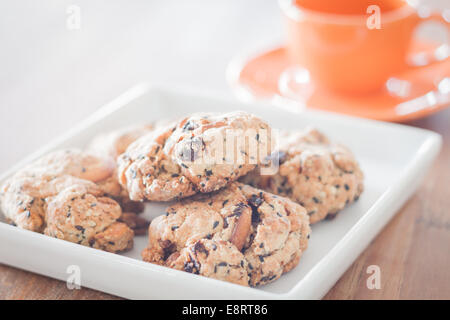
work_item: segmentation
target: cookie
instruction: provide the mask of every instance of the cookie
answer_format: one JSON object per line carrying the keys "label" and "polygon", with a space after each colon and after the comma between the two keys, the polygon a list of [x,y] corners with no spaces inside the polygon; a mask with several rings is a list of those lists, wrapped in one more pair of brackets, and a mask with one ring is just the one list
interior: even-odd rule
{"label": "cookie", "polygon": [[[114,171],[114,165],[107,160],[74,149],[53,152],[35,161],[18,172],[7,181],[0,189],[0,196],[1,208],[8,221],[21,228],[37,232],[43,232],[48,235],[74,242],[110,251],[119,251],[127,249],[132,245],[133,231],[125,224],[121,224],[113,229],[109,229],[123,213],[119,204],[108,196],[98,183],[108,178]],[[115,237],[115,244],[100,244],[102,241],[92,242],[105,233],[110,237]]]}
{"label": "cookie", "polygon": [[178,198],[186,197],[196,193],[195,187],[181,172],[181,168],[175,163],[163,152],[165,142],[175,128],[169,127],[156,130],[140,138],[129,146],[126,152],[119,156],[117,161],[119,182],[128,193],[131,200],[136,201],[142,201],[146,199],[153,201],[169,201]]}
{"label": "cookie", "polygon": [[20,174],[9,179],[2,187],[0,197],[2,211],[9,222],[21,228],[37,232],[42,232],[45,225],[45,219],[47,203],[48,199],[55,196],[61,191],[70,186],[77,183],[85,183],[89,187],[97,190],[98,188],[94,183],[79,179],[68,175],[56,176],[46,174],[38,173],[28,176]]}
{"label": "cookie", "polygon": [[237,284],[247,286],[249,281],[248,277],[246,261],[243,255],[234,245],[227,241],[218,240],[200,239],[200,240],[188,243],[182,250],[171,255],[169,261],[167,261],[167,266],[174,269],[187,271],[187,272],[204,276]]}
{"label": "cookie", "polygon": [[103,157],[110,157],[115,160],[120,154],[124,153],[130,144],[142,136],[151,131],[155,128],[155,124],[148,124],[146,125],[138,125],[121,128],[114,130],[110,132],[100,134],[95,137],[90,144],[87,149]]}
{"label": "cookie", "polygon": [[234,182],[223,189],[209,194],[200,194],[170,206],[165,214],[154,219],[149,228],[149,244],[142,254],[144,261],[155,263],[185,271],[245,285],[256,286],[265,284],[275,280],[298,264],[301,255],[306,248],[310,232],[309,221],[306,210],[299,205],[287,199],[273,195],[246,185]]}
{"label": "cookie", "polygon": [[306,208],[310,217],[310,222],[315,223],[326,218],[332,218],[347,205],[357,200],[362,193],[364,176],[355,158],[349,149],[341,145],[332,143],[319,131],[309,128],[304,131],[283,133],[280,138],[280,145],[278,153],[279,163],[279,171],[273,175],[260,175],[259,168],[254,170],[244,177],[240,181],[275,194],[289,198]]}
{"label": "cookie", "polygon": [[38,174],[53,175],[53,176],[68,175],[97,183],[105,180],[111,177],[115,169],[115,164],[112,159],[99,157],[87,152],[74,148],[71,148],[54,151],[34,161],[19,171],[15,176],[30,176]]}
{"label": "cookie", "polygon": [[[115,163],[118,156],[126,151],[129,145],[142,136],[152,131],[156,128],[162,126],[166,121],[157,123],[144,125],[124,127],[110,132],[97,135],[88,146],[87,150],[104,158],[111,158]],[[111,177],[99,183],[104,191],[121,204],[123,210],[138,213],[142,212],[145,208],[143,203],[130,200],[128,193],[119,183],[117,176],[117,170],[115,170]]]}
{"label": "cookie", "polygon": [[143,200],[166,201],[188,197],[198,192],[205,193],[211,192],[219,189],[255,168],[258,163],[271,152],[270,128],[268,124],[255,116],[244,112],[233,112],[226,114],[196,114],[179,121],[173,126],[147,134],[129,146],[126,152],[118,157],[119,181],[128,191],[132,200]]}
{"label": "cookie", "polygon": [[124,223],[116,222],[121,216],[122,212],[118,203],[111,198],[103,196],[103,191],[94,184],[85,180],[81,180],[62,190],[56,196],[47,199],[46,218],[46,226],[44,230],[44,234],[53,237],[107,251],[114,252],[126,250],[132,248],[134,232]]}

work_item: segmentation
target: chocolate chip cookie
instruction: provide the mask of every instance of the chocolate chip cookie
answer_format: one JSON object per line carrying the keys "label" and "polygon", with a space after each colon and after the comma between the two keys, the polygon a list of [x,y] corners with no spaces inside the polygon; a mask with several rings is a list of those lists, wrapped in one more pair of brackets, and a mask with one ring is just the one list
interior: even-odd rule
{"label": "chocolate chip cookie", "polygon": [[363,190],[363,174],[355,158],[349,149],[341,145],[331,143],[320,131],[310,128],[302,132],[286,132],[281,135],[279,151],[276,155],[279,159],[279,171],[273,175],[261,175],[258,167],[240,180],[241,181],[275,194],[287,197],[305,207],[310,217],[310,222],[315,223],[326,218],[332,218],[347,205],[357,200]]}
{"label": "chocolate chip cookie", "polygon": [[244,285],[256,286],[265,284],[275,280],[297,265],[302,254],[306,248],[310,233],[309,219],[304,208],[288,199],[276,196],[249,186],[234,182],[223,189],[209,194],[199,194],[168,207],[165,214],[154,219],[149,228],[149,244],[142,254],[144,260],[177,269]]}
{"label": "chocolate chip cookie", "polygon": [[233,112],[226,114],[196,114],[179,121],[175,125],[147,134],[130,145],[125,153],[118,157],[119,182],[127,189],[132,200],[143,200],[166,201],[188,197],[198,192],[205,193],[214,191],[219,189],[255,168],[258,163],[271,152],[270,128],[267,123],[253,115],[243,112]]}

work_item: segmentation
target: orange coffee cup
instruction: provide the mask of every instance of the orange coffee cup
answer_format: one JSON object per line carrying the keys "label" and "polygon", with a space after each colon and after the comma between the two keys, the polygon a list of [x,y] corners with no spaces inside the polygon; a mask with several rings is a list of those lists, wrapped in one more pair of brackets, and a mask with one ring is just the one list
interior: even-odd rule
{"label": "orange coffee cup", "polygon": [[[288,51],[293,63],[306,68],[309,72],[314,84],[336,92],[348,94],[368,93],[380,89],[392,75],[411,67],[418,67],[408,61],[410,46],[416,28],[421,23],[427,20],[436,20],[443,23],[448,27],[448,22],[440,13],[432,13],[424,8],[413,6],[402,0],[348,0],[344,1],[328,0],[278,0],[287,20],[288,44]],[[448,51],[446,57],[433,57],[434,60],[448,59]],[[420,67],[424,67],[433,61],[426,61]]]}

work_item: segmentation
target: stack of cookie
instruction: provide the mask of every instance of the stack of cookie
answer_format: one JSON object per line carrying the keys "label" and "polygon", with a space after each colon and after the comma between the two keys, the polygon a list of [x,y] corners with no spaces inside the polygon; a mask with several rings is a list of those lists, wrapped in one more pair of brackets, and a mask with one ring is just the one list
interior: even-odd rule
{"label": "stack of cookie", "polygon": [[[96,137],[86,151],[72,149],[53,152],[19,171],[2,186],[0,197],[2,210],[7,219],[19,227],[95,248],[115,252],[131,249],[135,234],[144,234],[148,228],[148,246],[142,253],[143,260],[149,262],[192,273],[247,286],[256,286],[270,283],[297,265],[310,237],[310,224],[333,216],[348,204],[358,199],[363,189],[363,175],[350,151],[344,147],[330,143],[327,138],[315,130],[282,133],[278,142],[272,129],[264,120],[245,112],[234,112],[226,114],[196,114],[175,122],[128,128]],[[165,213],[152,221],[150,225],[138,215],[143,209],[143,201],[171,201]]]}

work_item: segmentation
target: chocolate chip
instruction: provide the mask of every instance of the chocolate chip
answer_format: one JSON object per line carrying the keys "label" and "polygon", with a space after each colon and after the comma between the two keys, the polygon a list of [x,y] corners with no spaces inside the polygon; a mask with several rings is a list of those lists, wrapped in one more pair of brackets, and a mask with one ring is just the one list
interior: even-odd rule
{"label": "chocolate chip", "polygon": [[255,194],[252,194],[249,200],[248,200],[250,205],[255,207],[259,207],[262,204],[263,200],[262,198]]}
{"label": "chocolate chip", "polygon": [[199,242],[196,242],[195,246],[194,244],[194,252],[197,253],[205,253],[207,257],[209,253],[203,244],[204,243]]}
{"label": "chocolate chip", "polygon": [[166,260],[176,249],[176,245],[170,241],[169,240],[165,240],[160,242],[160,245],[163,249],[163,259]]}
{"label": "chocolate chip", "polygon": [[344,184],[345,191],[346,189],[348,191],[350,188],[348,184]]}
{"label": "chocolate chip", "polygon": [[226,266],[229,264],[226,262],[221,262],[217,265],[220,266]]}
{"label": "chocolate chip", "polygon": [[212,170],[206,170],[205,168],[205,175],[207,176],[211,176],[213,174]]}
{"label": "chocolate chip", "polygon": [[179,174],[176,173],[174,174],[171,175],[172,178],[179,177]]}
{"label": "chocolate chip", "polygon": [[312,198],[315,203],[320,203],[320,200],[318,198],[314,197]]}
{"label": "chocolate chip", "polygon": [[332,212],[334,213],[328,213],[326,217],[324,218],[327,220],[331,220],[335,218],[337,214],[337,212]]}
{"label": "chocolate chip", "polygon": [[260,214],[259,213],[257,209],[258,208],[252,207],[252,224],[257,224],[261,222]]}
{"label": "chocolate chip", "polygon": [[173,231],[179,228],[179,226],[172,226],[171,229]]}
{"label": "chocolate chip", "polygon": [[199,274],[199,270],[198,265],[194,262],[185,262],[184,266],[184,270],[187,272],[195,274]]}
{"label": "chocolate chip", "polygon": [[190,122],[192,121],[187,121],[183,127],[182,129],[185,131],[191,131],[195,129],[195,123]]}
{"label": "chocolate chip", "polygon": [[273,276],[266,276],[261,278],[260,283],[264,282],[268,282],[271,281],[276,278],[276,275],[271,275]]}
{"label": "chocolate chip", "polygon": [[233,214],[227,217],[236,216],[240,216],[242,214],[243,210],[243,209],[247,207],[245,203],[239,202],[241,203],[238,203],[236,207],[233,211]]}
{"label": "chocolate chip", "polygon": [[219,221],[215,221],[213,225],[213,229],[217,227],[219,225]]}

